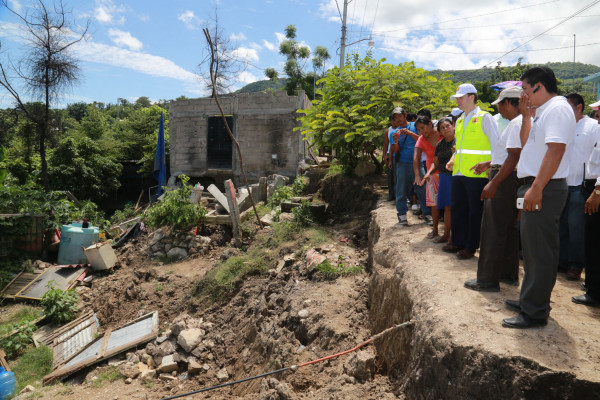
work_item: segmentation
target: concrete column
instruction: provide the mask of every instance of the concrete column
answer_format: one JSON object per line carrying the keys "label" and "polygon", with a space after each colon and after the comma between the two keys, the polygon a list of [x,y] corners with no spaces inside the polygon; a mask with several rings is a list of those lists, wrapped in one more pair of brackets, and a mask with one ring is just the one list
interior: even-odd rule
{"label": "concrete column", "polygon": [[236,195],[236,191],[234,186],[232,180],[225,180],[225,189],[228,205],[229,205],[231,221],[232,221],[232,229],[234,237],[235,246],[240,247],[242,243],[242,237],[241,224],[240,213],[237,201]]}

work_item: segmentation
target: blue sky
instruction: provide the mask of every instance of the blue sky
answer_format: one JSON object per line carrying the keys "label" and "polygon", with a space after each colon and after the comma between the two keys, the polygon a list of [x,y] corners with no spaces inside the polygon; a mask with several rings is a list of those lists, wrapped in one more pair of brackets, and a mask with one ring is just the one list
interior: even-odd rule
{"label": "blue sky", "polygon": [[[220,25],[232,44],[237,57],[246,61],[243,71],[236,76],[233,87],[237,88],[254,81],[264,79],[264,68],[273,67],[281,71],[284,59],[277,51],[286,25],[296,24],[298,39],[313,49],[318,45],[327,46],[332,56],[330,64],[338,64],[341,22],[338,7],[343,7],[343,0],[201,0],[173,0],[167,1],[143,0],[65,0],[74,20],[82,25],[88,18],[91,26],[86,39],[74,48],[72,54],[81,60],[82,81],[57,102],[58,106],[78,101],[115,103],[119,97],[132,101],[141,96],[148,96],[151,100],[173,99],[181,95],[196,97],[206,94],[197,76],[199,63],[204,57],[204,39],[201,29],[217,11]],[[442,1],[438,0],[352,0],[348,6],[348,42],[371,38],[374,42],[374,55],[392,62],[415,61],[417,66],[429,69],[476,68],[484,65],[495,66],[495,60],[516,46],[524,46],[502,58],[503,64],[512,64],[521,56],[528,62],[573,61],[573,34],[577,34],[576,61],[600,65],[600,51],[597,24],[600,14],[598,2],[576,0],[517,0],[484,2],[469,0]],[[16,61],[25,49],[25,38],[15,17],[4,8],[0,8],[0,39],[2,43],[1,59],[5,63],[8,57]],[[36,0],[8,0],[9,5],[22,13],[32,9]],[[368,48],[368,39],[348,47],[348,52],[356,51],[363,55]],[[11,105],[11,98],[0,89],[0,107]],[[594,5],[569,20],[564,19],[590,4]],[[545,34],[535,37],[556,25]]]}

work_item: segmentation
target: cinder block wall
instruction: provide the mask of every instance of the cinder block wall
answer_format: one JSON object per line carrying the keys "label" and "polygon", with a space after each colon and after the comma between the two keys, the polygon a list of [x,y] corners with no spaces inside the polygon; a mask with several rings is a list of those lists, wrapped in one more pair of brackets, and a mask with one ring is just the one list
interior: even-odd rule
{"label": "cinder block wall", "polygon": [[[308,155],[307,145],[299,132],[292,129],[300,124],[295,120],[299,115],[296,110],[309,107],[310,102],[302,90],[298,96],[289,96],[283,91],[248,94],[240,94],[234,97],[221,97],[220,102],[225,114],[233,116],[233,133],[241,147],[245,171],[250,183],[257,182],[259,177],[276,173],[291,177],[295,176],[298,162]],[[209,169],[207,163],[207,149],[208,117],[221,116],[216,103],[212,98],[173,101],[170,104],[170,169],[172,174],[183,173],[192,177],[206,177],[219,178],[231,176],[238,185],[242,181],[236,149],[234,143],[232,150],[232,170]]]}

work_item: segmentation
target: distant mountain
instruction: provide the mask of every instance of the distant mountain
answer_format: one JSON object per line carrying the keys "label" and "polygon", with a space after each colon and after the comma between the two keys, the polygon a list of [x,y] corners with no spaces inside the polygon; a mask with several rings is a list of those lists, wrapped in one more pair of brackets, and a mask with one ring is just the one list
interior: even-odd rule
{"label": "distant mountain", "polygon": [[249,84],[236,91],[235,93],[252,93],[265,91],[272,90],[279,90],[283,89],[287,82],[287,79],[282,78],[278,78],[278,79],[274,81],[268,80],[257,81]]}
{"label": "distant mountain", "polygon": [[[573,63],[569,62],[550,62],[545,64],[532,64],[532,66],[544,65],[552,69],[557,77],[564,82],[573,79],[573,72],[574,72],[575,79],[581,79],[589,75],[600,72],[600,67],[594,65],[575,62],[575,70],[573,71]],[[495,68],[479,68],[481,69],[467,70],[433,70],[429,72],[432,74],[436,74],[447,73],[452,75],[451,80],[455,82],[472,82],[483,81],[491,78]]]}

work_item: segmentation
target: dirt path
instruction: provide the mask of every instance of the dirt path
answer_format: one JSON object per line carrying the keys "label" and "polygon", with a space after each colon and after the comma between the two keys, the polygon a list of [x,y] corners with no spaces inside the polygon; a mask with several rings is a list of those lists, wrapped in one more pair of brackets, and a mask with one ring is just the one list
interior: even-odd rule
{"label": "dirt path", "polygon": [[[552,309],[548,325],[543,328],[524,330],[507,329],[501,326],[502,319],[516,315],[514,311],[507,309],[503,303],[505,299],[519,299],[519,287],[501,284],[501,291],[497,293],[475,292],[462,287],[465,280],[475,278],[477,267],[477,258],[465,261],[458,260],[455,255],[442,252],[441,246],[425,238],[430,229],[413,216],[409,216],[410,227],[402,227],[397,224],[393,204],[382,201],[373,213],[372,229],[377,234],[373,250],[377,270],[391,278],[393,274],[401,284],[412,307],[411,317],[421,319],[415,333],[427,335],[426,340],[439,341],[439,347],[451,346],[432,358],[443,358],[444,351],[455,354],[451,358],[458,360],[457,351],[465,353],[463,362],[479,365],[477,357],[487,360],[491,373],[501,372],[503,360],[507,364],[517,360],[524,365],[525,375],[527,369],[557,373],[573,374],[576,380],[600,383],[600,310],[577,305],[571,302],[571,297],[582,293],[580,282],[567,281],[564,275],[559,275],[551,300]],[[511,384],[518,385],[518,375],[514,373]],[[558,380],[545,382],[546,386],[559,385]],[[418,353],[410,357],[419,357]]]}

